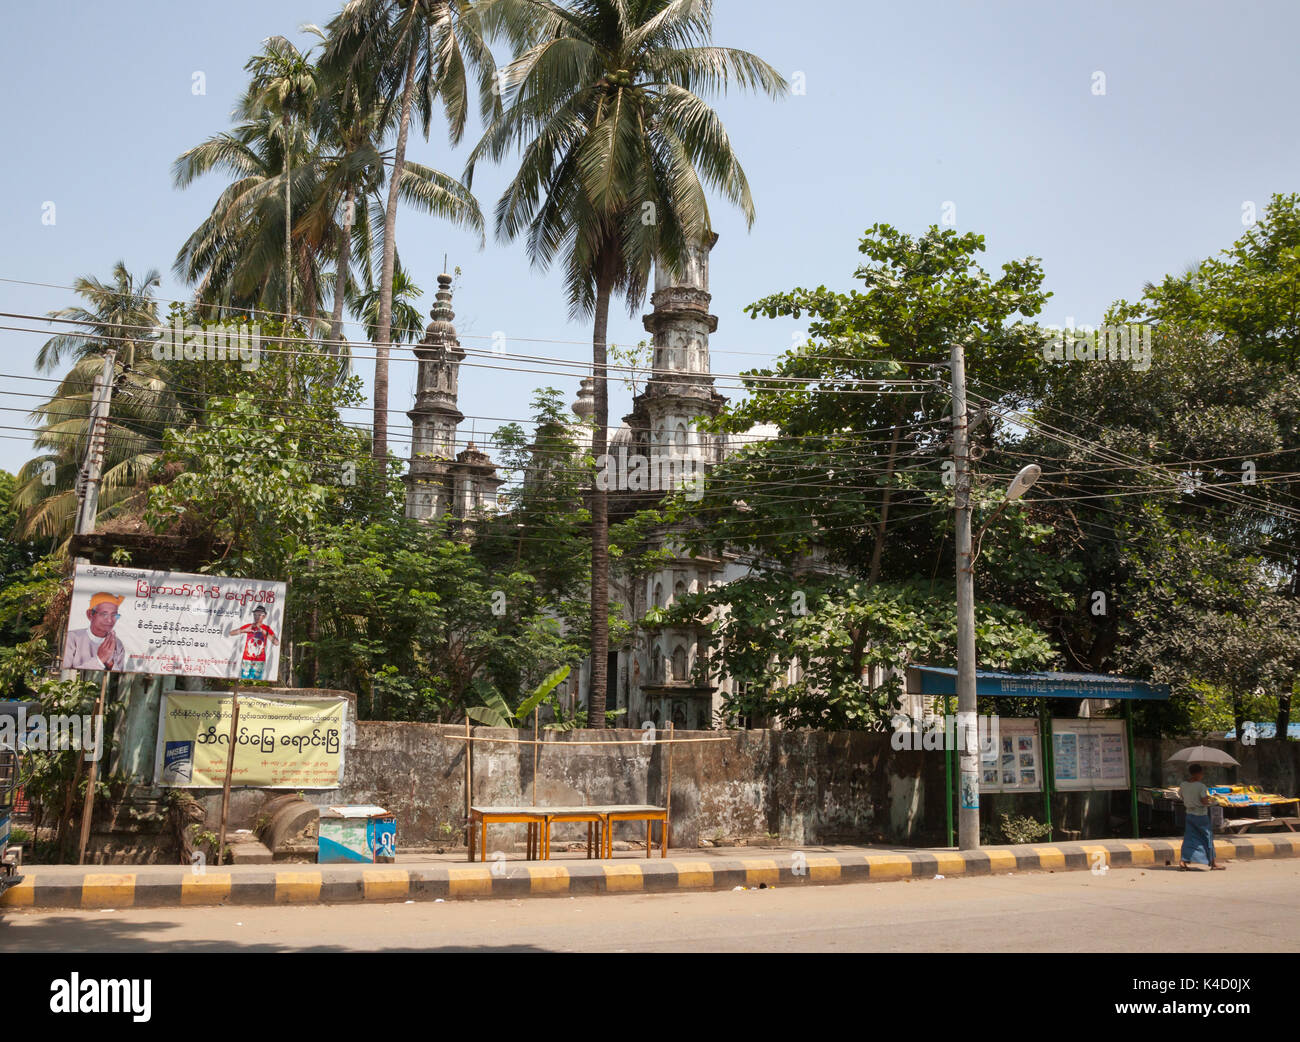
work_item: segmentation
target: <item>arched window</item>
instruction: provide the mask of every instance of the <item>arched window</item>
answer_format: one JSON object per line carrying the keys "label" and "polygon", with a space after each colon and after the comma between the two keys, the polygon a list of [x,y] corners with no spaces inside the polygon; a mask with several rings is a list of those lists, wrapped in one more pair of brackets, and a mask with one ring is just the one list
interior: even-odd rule
{"label": "arched window", "polygon": [[663,598],[663,588],[662,583],[656,581],[654,589],[654,608],[660,608],[664,607]]}
{"label": "arched window", "polygon": [[677,681],[683,681],[687,679],[687,658],[685,648],[679,644],[674,650],[672,656],[672,680]]}
{"label": "arched window", "polygon": [[685,455],[687,448],[687,433],[685,424],[679,421],[676,426],[674,437],[674,446],[678,454]]}

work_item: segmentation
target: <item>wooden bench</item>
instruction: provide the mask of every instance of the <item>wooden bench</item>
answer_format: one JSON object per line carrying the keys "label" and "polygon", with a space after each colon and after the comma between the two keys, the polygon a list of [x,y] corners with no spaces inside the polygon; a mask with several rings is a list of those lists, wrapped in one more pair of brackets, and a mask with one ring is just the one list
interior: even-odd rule
{"label": "wooden bench", "polygon": [[1268,818],[1244,818],[1226,819],[1223,824],[1225,831],[1235,834],[1240,834],[1254,830],[1264,826],[1280,826],[1291,832],[1299,831],[1295,826],[1300,826],[1300,817],[1270,817]]}
{"label": "wooden bench", "polygon": [[528,807],[488,806],[484,807],[471,807],[468,831],[468,860],[473,863],[477,837],[481,861],[486,861],[486,849],[487,825],[492,824],[522,823],[528,825],[528,860],[536,859],[541,847],[541,831],[545,824],[545,814],[542,808]]}
{"label": "wooden bench", "polygon": [[565,807],[501,806],[471,807],[468,832],[468,860],[473,862],[477,844],[480,861],[486,861],[487,831],[488,824],[526,824],[528,828],[527,856],[529,860],[549,860],[551,827],[554,822],[588,823],[587,856],[612,857],[612,823],[623,821],[646,821],[646,857],[652,856],[652,834],[653,822],[661,823],[660,851],[662,857],[666,857],[668,825],[666,808],[649,805],[595,805]]}

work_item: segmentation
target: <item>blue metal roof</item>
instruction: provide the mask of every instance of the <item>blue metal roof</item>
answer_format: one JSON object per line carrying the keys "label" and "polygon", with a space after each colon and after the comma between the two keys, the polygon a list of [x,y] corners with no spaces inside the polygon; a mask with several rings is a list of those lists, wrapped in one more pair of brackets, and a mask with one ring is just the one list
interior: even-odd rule
{"label": "blue metal roof", "polygon": [[[1150,683],[1134,679],[1103,674],[1050,672],[1014,673],[984,670],[976,670],[976,695],[992,697],[1085,698],[1098,698],[1128,700],[1169,700],[1170,685]],[[922,695],[956,695],[956,669],[919,665],[910,667],[920,674]]]}
{"label": "blue metal roof", "polygon": [[[1277,729],[1276,722],[1259,722],[1254,725],[1256,738],[1270,739],[1275,738]],[[1287,735],[1288,739],[1300,739],[1300,723],[1291,722],[1288,726]],[[1236,731],[1234,727],[1225,733],[1225,739],[1232,740],[1236,739]]]}

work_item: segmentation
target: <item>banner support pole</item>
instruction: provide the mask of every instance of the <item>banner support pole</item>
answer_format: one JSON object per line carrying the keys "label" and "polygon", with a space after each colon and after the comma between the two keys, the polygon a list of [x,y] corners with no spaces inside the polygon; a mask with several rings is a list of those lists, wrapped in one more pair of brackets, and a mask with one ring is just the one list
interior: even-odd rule
{"label": "banner support pole", "polygon": [[232,720],[230,730],[226,769],[223,787],[217,855],[217,866],[223,864],[228,815],[229,800],[235,753],[239,710],[239,702],[240,680],[235,680],[233,688]]}
{"label": "banner support pole", "polygon": [[[86,793],[83,806],[78,857],[78,865],[85,864],[85,854],[88,843],[94,806],[94,793],[98,770],[98,761],[103,752],[103,733],[101,724],[101,746],[89,767]],[[92,728],[95,721],[101,720],[111,671],[105,668],[92,720]],[[85,737],[83,733],[80,752],[84,757]]]}

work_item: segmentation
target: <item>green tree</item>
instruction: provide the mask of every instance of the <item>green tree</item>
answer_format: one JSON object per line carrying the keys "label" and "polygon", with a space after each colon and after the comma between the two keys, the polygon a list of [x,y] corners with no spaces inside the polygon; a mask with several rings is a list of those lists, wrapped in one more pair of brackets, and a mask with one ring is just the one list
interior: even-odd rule
{"label": "green tree", "polygon": [[[499,161],[516,148],[523,150],[519,168],[497,205],[496,230],[504,241],[525,235],[530,259],[543,268],[562,256],[571,313],[593,318],[594,458],[605,454],[608,428],[607,327],[611,297],[620,293],[633,313],[642,302],[653,262],[679,272],[688,248],[711,236],[705,186],[739,207],[752,225],[754,211],[747,180],[718,115],[698,96],[735,84],[779,96],[786,83],[771,67],[750,53],[712,45],[712,3],[653,0],[576,0],[565,7],[547,0],[533,0],[524,6],[536,15],[535,36],[503,72],[509,98],[470,156],[465,179],[471,185],[474,166],[484,158]],[[589,708],[594,727],[603,726],[607,683],[609,530],[607,496],[592,484],[591,682]]]}
{"label": "green tree", "polygon": [[1273,195],[1262,217],[1229,248],[1179,276],[1168,276],[1156,285],[1149,284],[1139,305],[1119,304],[1116,312],[1121,317],[1137,315],[1149,321],[1183,327],[1214,336],[1229,336],[1236,340],[1247,358],[1295,371],[1300,364],[1300,193]]}
{"label": "green tree", "polygon": [[[985,463],[1008,471],[1034,459],[1046,469],[1034,496],[1021,509],[1053,533],[1043,548],[1048,555],[1075,563],[1082,573],[1070,605],[1035,609],[1008,589],[1008,599],[1025,607],[1057,640],[1069,669],[1125,669],[1162,678],[1177,670],[1176,693],[1179,700],[1206,686],[1225,686],[1216,668],[1204,673],[1197,688],[1194,662],[1166,637],[1172,622],[1148,610],[1163,598],[1160,587],[1183,566],[1168,561],[1168,575],[1143,567],[1133,548],[1191,532],[1210,540],[1215,566],[1203,552],[1199,572],[1208,592],[1226,567],[1246,598],[1236,611],[1248,618],[1247,606],[1269,590],[1291,592],[1298,550],[1288,484],[1300,460],[1294,451],[1300,432],[1300,376],[1248,355],[1234,338],[1164,322],[1155,331],[1149,368],[1140,371],[1125,362],[1061,363],[1048,370],[1045,392],[1022,417],[1027,429],[993,447]],[[1288,721],[1292,682],[1278,685],[1277,719]],[[1234,571],[1234,561],[1264,561],[1249,582]],[[1193,631],[1205,636],[1211,617],[1199,613]],[[1133,658],[1133,649],[1141,645],[1163,650]],[[1169,717],[1169,729],[1186,717]]]}
{"label": "green tree", "polygon": [[1294,675],[1300,670],[1300,638],[1294,601],[1280,592],[1277,572],[1264,560],[1242,554],[1210,533],[1178,527],[1152,508],[1149,528],[1125,547],[1124,556],[1132,571],[1136,596],[1123,619],[1118,656],[1127,669],[1173,685],[1176,700],[1195,700],[1205,687],[1228,692],[1236,734],[1241,735],[1248,705],[1256,690],[1290,693]]}
{"label": "green tree", "polygon": [[[796,576],[762,568],[740,580],[687,597],[661,616],[663,621],[709,619],[711,639],[707,663],[697,667],[699,682],[714,682],[713,671],[732,678],[738,686],[724,698],[724,716],[762,718],[789,727],[832,729],[883,729],[898,707],[905,666],[918,662],[952,666],[956,637],[955,598],[951,584],[931,590],[923,583],[854,583],[828,577]],[[979,660],[988,667],[1015,670],[1042,668],[1054,651],[1042,633],[1013,608],[980,602],[976,627]]]}
{"label": "green tree", "polygon": [[[986,377],[1007,390],[998,396],[1022,401],[1040,387],[1042,333],[1024,320],[1037,314],[1048,295],[1042,289],[1043,272],[1033,257],[1006,263],[996,278],[976,263],[985,246],[981,235],[934,228],[915,238],[883,224],[868,229],[858,248],[867,260],[854,272],[864,289],[841,294],[822,286],[769,295],[746,308],[752,318],[793,319],[806,323],[806,342],[772,365],[743,374],[749,397],[724,411],[710,426],[739,438],[740,450],[711,474],[700,502],[688,513],[702,522],[697,540],[717,549],[734,544],[786,559],[818,548],[871,583],[883,577],[931,574],[938,566],[933,517],[942,506],[930,493],[950,491],[951,479],[944,482],[951,422],[946,384],[950,348],[955,339],[966,342],[970,381]],[[777,429],[778,438],[754,440],[743,437],[755,424]]]}
{"label": "green tree", "polygon": [[145,518],[155,530],[181,532],[207,541],[214,550],[210,568],[229,575],[287,579],[292,561],[317,528],[355,511],[363,517],[370,508],[356,471],[368,448],[364,432],[340,421],[339,410],[360,400],[359,377],[336,383],[336,362],[327,356],[306,353],[271,356],[253,372],[233,371],[229,389],[208,398],[202,422],[193,431],[167,431],[162,462],[167,480],[152,487]]}

